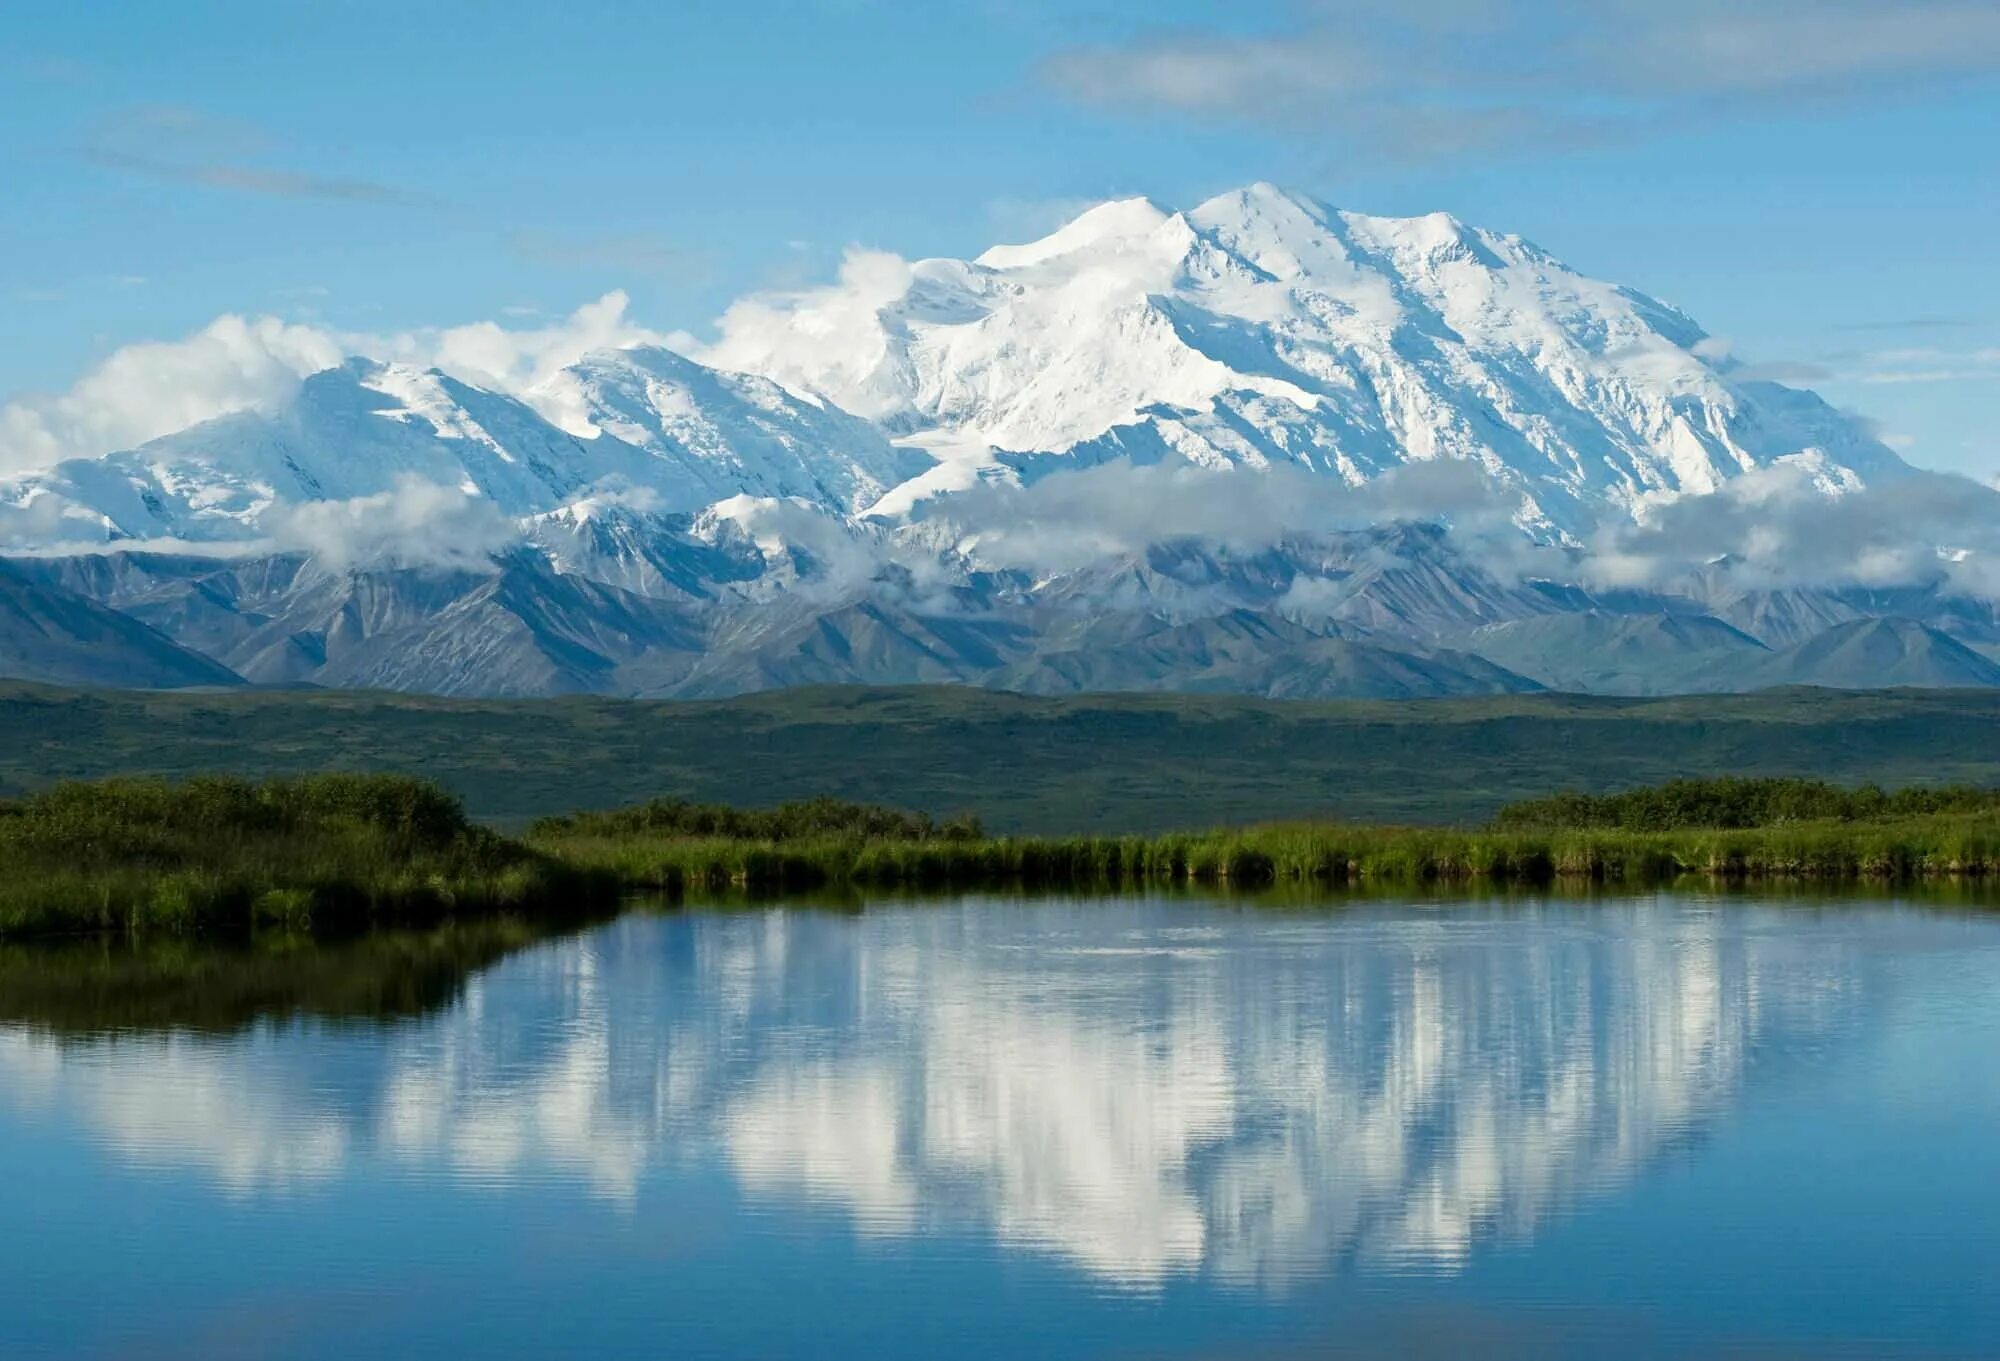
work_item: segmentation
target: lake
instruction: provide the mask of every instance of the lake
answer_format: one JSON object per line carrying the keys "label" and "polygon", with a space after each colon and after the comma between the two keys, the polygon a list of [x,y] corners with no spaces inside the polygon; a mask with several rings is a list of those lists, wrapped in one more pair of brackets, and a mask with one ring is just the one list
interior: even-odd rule
{"label": "lake", "polygon": [[1992,1356],[2000,1338],[2000,915],[1923,901],[1662,896],[1282,904],[1212,898],[1024,899],[1001,896],[721,911],[646,911],[545,941],[449,936],[242,952],[13,951],[0,960],[1,1356],[17,1357],[753,1357]]}

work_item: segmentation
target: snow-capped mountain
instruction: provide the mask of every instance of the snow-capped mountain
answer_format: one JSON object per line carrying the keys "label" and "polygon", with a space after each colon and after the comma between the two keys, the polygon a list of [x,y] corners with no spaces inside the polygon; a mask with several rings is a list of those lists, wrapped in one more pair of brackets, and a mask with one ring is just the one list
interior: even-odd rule
{"label": "snow-capped mountain", "polygon": [[528,394],[542,409],[516,397],[484,390],[440,372],[358,358],[308,377],[278,410],[238,412],[104,458],[75,460],[0,482],[0,546],[166,538],[202,542],[258,539],[271,533],[274,509],[387,495],[413,481],[476,498],[509,519],[539,515],[608,490],[658,510],[692,512],[736,494],[805,498],[835,513],[858,509],[931,464],[926,455],[894,446],[868,423],[794,395],[766,378],[711,370],[666,350],[651,347],[593,353]]}
{"label": "snow-capped mountain", "polygon": [[[1347,213],[1259,184],[1174,213],[1141,199],[1105,203],[1032,245],[993,248],[977,259],[852,268],[838,287],[739,307],[706,359],[723,367],[753,370],[875,420],[959,466],[1012,454],[1185,459],[1211,465],[1292,465],[1357,483],[1410,460],[1470,459],[1523,498],[1523,521],[1575,533],[1608,510],[1626,514],[1652,496],[1709,492],[1733,475],[1786,458],[1806,464],[1832,488],[1895,475],[1903,465],[1888,448],[1810,393],[1731,377],[1731,365],[1692,319],[1642,294],[1584,277],[1521,238],[1470,228],[1443,214],[1401,220]],[[963,484],[963,466],[943,469],[883,505],[900,511],[921,491]]]}
{"label": "snow-capped mountain", "polygon": [[[711,694],[809,681],[954,681],[1028,689],[1192,688],[1288,695],[1501,693],[1550,685],[1641,692],[1836,678],[1837,683],[1985,683],[2000,647],[2000,610],[1952,576],[1824,588],[1711,553],[1647,584],[1583,571],[1608,529],[1637,530],[1692,497],[1743,507],[1786,488],[1832,505],[1922,480],[1869,432],[1810,393],[1759,380],[1673,307],[1576,273],[1531,244],[1440,216],[1363,217],[1259,184],[1177,213],[1140,199],[1101,204],[1045,239],[957,261],[854,256],[833,286],[739,302],[693,356],[650,345],[596,351],[503,392],[435,368],[359,357],[309,375],[285,396],[108,455],[0,477],[0,542],[50,618],[107,609],[249,681],[417,688],[455,694]],[[1829,664],[1809,644],[1842,627],[1856,637]],[[1958,565],[1967,550],[1938,540],[1932,559]]]}
{"label": "snow-capped mountain", "polygon": [[991,249],[977,259],[853,264],[833,288],[740,303],[700,362],[655,346],[593,353],[515,397],[438,372],[359,358],[309,377],[278,410],[238,412],[123,452],[0,480],[0,541],[20,546],[127,539],[255,540],[272,506],[384,494],[409,477],[485,499],[508,518],[543,514],[611,487],[665,511],[691,512],[738,494],[801,499],[831,511],[898,518],[923,501],[974,485],[1118,458],[1254,468],[1287,466],[1357,484],[1407,462],[1466,459],[1518,498],[1521,523],[1560,538],[1664,496],[1706,493],[1748,469],[1795,462],[1832,490],[1895,477],[1904,465],[1862,427],[1805,391],[1732,377],[1732,366],[1690,318],[1641,294],[1583,277],[1520,238],[1470,228],[1443,214],[1405,220],[1361,216],[1259,184],[1174,213],[1141,199],[1102,204],[1039,242]]}

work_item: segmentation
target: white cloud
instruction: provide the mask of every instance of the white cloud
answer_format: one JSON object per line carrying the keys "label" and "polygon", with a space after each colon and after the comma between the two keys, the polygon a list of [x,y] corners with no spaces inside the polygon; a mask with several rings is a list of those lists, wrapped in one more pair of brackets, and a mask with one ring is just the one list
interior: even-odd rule
{"label": "white cloud", "polygon": [[853,247],[846,252],[836,283],[799,292],[753,296],[733,303],[719,320],[720,337],[714,345],[693,355],[701,362],[725,369],[763,373],[794,391],[825,396],[848,411],[875,420],[893,413],[903,401],[900,387],[885,370],[890,358],[880,310],[906,294],[912,281],[911,263],[896,254]]}
{"label": "white cloud", "polygon": [[389,491],[347,500],[275,505],[260,522],[278,550],[308,550],[322,563],[339,568],[363,562],[388,562],[401,566],[485,566],[492,555],[517,541],[519,530],[489,499],[406,475]]}
{"label": "white cloud", "polygon": [[[1358,486],[1291,468],[1205,468],[1179,461],[1137,466],[1122,461],[1044,477],[1025,487],[986,483],[935,504],[932,514],[964,529],[963,548],[981,565],[1059,574],[1175,539],[1197,539],[1232,551],[1255,552],[1292,537],[1328,534],[1397,523],[1448,523],[1455,543],[1497,572],[1513,577],[1554,556],[1554,550],[1535,545],[1514,522],[1523,509],[1520,494],[1496,486],[1476,465],[1459,459],[1406,464]],[[1543,564],[1560,571],[1559,560]]]}
{"label": "white cloud", "polygon": [[1756,586],[1919,586],[1940,583],[1988,599],[2000,594],[2000,494],[1961,476],[1920,472],[1874,487],[1828,496],[1810,465],[1786,464],[1744,473],[1712,494],[1653,505],[1637,522],[1606,526],[1579,562],[1579,578],[1592,586],[1668,587],[1702,564],[1728,558],[1736,581]]}
{"label": "white cloud", "polygon": [[128,448],[234,411],[271,408],[289,397],[303,378],[358,354],[437,368],[468,382],[522,397],[572,433],[585,433],[576,394],[557,379],[562,370],[592,351],[646,344],[693,345],[688,337],[654,332],[627,317],[628,297],[616,290],[545,326],[511,329],[490,321],[384,335],[339,332],[265,316],[224,315],[184,339],[135,343],[116,350],[64,394],[19,397],[0,407],[0,474],[45,467],[68,458],[92,457]]}
{"label": "white cloud", "polygon": [[630,298],[621,290],[614,290],[543,327],[509,328],[488,320],[447,328],[410,331],[383,336],[349,336],[355,350],[438,368],[462,380],[503,391],[519,392],[544,381],[592,351],[661,343],[667,338],[633,322],[626,315]]}
{"label": "white cloud", "polygon": [[1290,469],[1206,469],[1183,464],[1133,465],[1123,462],[1047,476],[1025,487],[988,484],[930,505],[929,516],[954,531],[917,540],[952,542],[978,566],[1058,576],[1184,538],[1229,552],[1254,553],[1278,544],[1394,524],[1441,524],[1449,548],[1501,580],[1544,579],[1599,588],[1677,589],[1705,565],[1728,558],[1734,580],[1745,586],[1944,586],[1976,596],[2000,598],[2000,494],[1965,477],[1918,472],[1876,486],[1839,488],[1816,461],[1803,459],[1745,473],[1711,494],[1662,501],[1646,507],[1636,522],[1613,523],[1574,549],[1539,545],[1519,529],[1520,493],[1490,481],[1475,464],[1455,460],[1409,464],[1357,487]]}
{"label": "white cloud", "polygon": [[352,351],[437,368],[465,382],[519,396],[552,421],[572,433],[586,436],[596,433],[584,415],[581,395],[561,372],[592,352],[651,344],[687,349],[693,344],[686,335],[661,333],[636,323],[628,317],[629,297],[623,290],[614,290],[543,327],[509,328],[488,320],[449,328],[403,332],[387,336],[354,335],[344,338]]}
{"label": "white cloud", "polygon": [[342,362],[342,348],[327,333],[271,318],[224,315],[184,340],[134,344],[115,351],[67,392],[58,396],[20,398],[0,407],[0,472],[45,466],[69,457],[89,457],[133,446],[228,412],[271,405],[288,397],[303,377]]}

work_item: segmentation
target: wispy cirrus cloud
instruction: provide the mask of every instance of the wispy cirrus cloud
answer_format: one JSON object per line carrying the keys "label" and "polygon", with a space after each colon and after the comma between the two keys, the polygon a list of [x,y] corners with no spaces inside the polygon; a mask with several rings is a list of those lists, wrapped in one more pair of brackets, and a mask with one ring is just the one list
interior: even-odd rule
{"label": "wispy cirrus cloud", "polygon": [[1839,383],[1885,386],[1971,381],[2000,380],[2000,345],[1951,348],[1929,345],[1909,345],[1836,351],[1811,359],[1742,360],[1733,355],[1729,341],[1711,336],[1696,349],[1736,382],[1774,382],[1792,385]]}
{"label": "wispy cirrus cloud", "polygon": [[1929,91],[1941,80],[2000,76],[2000,8],[1984,0],[1691,0],[1668,7],[1649,0],[1452,0],[1422,7],[1380,0],[1327,0],[1249,9],[1259,28],[1230,31],[1185,29],[1055,53],[1040,68],[1042,82],[1081,104],[1149,113],[1163,111],[1274,124],[1313,139],[1335,133],[1350,142],[1409,156],[1438,156],[1533,144],[1571,144],[1673,129],[1696,117],[1822,101]]}
{"label": "wispy cirrus cloud", "polygon": [[11,74],[25,81],[49,85],[80,85],[88,82],[94,74],[88,65],[73,58],[51,54],[24,53],[17,55],[6,64]]}
{"label": "wispy cirrus cloud", "polygon": [[287,198],[310,198],[399,207],[437,206],[437,199],[365,180],[323,176],[290,171],[218,164],[182,163],[158,160],[97,147],[84,147],[78,154],[98,166],[159,180]]}
{"label": "wispy cirrus cloud", "polygon": [[269,139],[251,126],[178,105],[146,105],[127,109],[101,122],[75,152],[82,160],[109,170],[153,180],[284,198],[313,199],[401,208],[440,207],[442,201],[431,195],[354,177],[320,174],[256,163],[266,152]]}
{"label": "wispy cirrus cloud", "polygon": [[1835,372],[1835,376],[1853,382],[1877,386],[2000,380],[2000,347],[1956,349],[1923,346],[1887,349],[1865,353]]}

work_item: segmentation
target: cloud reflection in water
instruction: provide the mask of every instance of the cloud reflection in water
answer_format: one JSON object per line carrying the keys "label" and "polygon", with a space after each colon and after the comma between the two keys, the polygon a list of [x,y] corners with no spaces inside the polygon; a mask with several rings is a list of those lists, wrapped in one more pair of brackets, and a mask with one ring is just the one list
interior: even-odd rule
{"label": "cloud reflection in water", "polygon": [[728,1176],[753,1204],[778,1210],[803,1198],[848,1216],[862,1235],[973,1234],[1068,1262],[1099,1282],[1144,1289],[1191,1272],[1269,1290],[1339,1267],[1450,1272],[1490,1237],[1527,1238],[1546,1217],[1618,1184],[1705,1128],[1742,1093],[1761,1039],[1826,1033],[1858,1007],[1862,975],[1848,945],[1760,927],[1757,910],[1712,911],[1665,899],[1628,905],[1268,914],[1180,903],[972,903],[845,915],[802,912],[638,918],[524,953],[471,980],[462,999],[430,1017],[381,1028],[269,1021],[228,1039],[146,1034],[82,1042],[0,1029],[0,1084],[19,1107],[74,1124],[129,1167],[197,1169],[235,1196],[299,1195],[378,1166],[498,1190],[530,1182],[565,1185],[638,1213],[654,1179],[692,1173]]}

